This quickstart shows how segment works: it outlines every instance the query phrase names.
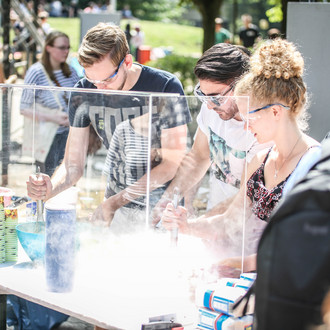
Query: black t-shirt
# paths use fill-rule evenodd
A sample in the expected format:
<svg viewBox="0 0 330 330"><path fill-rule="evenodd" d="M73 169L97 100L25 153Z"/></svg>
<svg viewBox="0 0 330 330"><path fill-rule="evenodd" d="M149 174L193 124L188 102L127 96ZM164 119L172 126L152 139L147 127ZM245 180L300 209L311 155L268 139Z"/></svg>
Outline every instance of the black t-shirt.
<svg viewBox="0 0 330 330"><path fill-rule="evenodd" d="M120 123L128 119L132 119L142 115L149 111L149 103L152 102L153 108L153 113L159 117L159 124L160 129L171 128L189 123L191 119L190 111L184 97L154 96L151 97L147 94L137 92L160 93L175 93L180 95L184 95L182 85L176 76L168 72L145 66L142 66L142 72L137 82L129 92L135 92L138 94L132 95L127 95L123 92L115 94L109 90L109 94L98 92L75 92L71 94L69 105L69 113L70 125L74 127L86 127L92 124L108 150L110 141L116 127ZM96 86L82 78L74 87L95 90Z"/></svg>
<svg viewBox="0 0 330 330"><path fill-rule="evenodd" d="M255 40L259 35L259 31L257 27L258 26L252 25L248 28L242 28L239 33L239 36L242 41L244 46L247 47L251 47L254 45L255 41Z"/></svg>

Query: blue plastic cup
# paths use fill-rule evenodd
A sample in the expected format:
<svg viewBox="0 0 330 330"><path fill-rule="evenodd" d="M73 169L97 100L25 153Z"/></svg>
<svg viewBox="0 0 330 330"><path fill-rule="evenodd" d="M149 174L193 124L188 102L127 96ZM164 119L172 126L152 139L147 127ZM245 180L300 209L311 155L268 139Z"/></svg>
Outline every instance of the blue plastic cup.
<svg viewBox="0 0 330 330"><path fill-rule="evenodd" d="M59 209L55 209L52 205L48 206L46 202L45 209L46 233L45 266L46 272L46 281L48 289L53 292L68 292L72 290L74 278L75 256L75 250L76 210L72 205Z"/></svg>

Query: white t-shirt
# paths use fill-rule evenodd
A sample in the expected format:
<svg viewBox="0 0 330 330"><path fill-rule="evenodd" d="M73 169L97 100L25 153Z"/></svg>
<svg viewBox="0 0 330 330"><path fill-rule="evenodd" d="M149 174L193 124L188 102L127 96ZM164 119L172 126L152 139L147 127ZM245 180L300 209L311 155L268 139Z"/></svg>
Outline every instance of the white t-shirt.
<svg viewBox="0 0 330 330"><path fill-rule="evenodd" d="M203 104L197 119L199 127L208 139L210 151L210 158L212 162L212 168L210 178L210 190L208 202L208 209L232 196L238 192L246 158L249 163L254 155L261 150L269 146L264 144L260 145L249 131L244 130L244 122L233 119L226 121L222 120L216 112L208 108Z"/></svg>

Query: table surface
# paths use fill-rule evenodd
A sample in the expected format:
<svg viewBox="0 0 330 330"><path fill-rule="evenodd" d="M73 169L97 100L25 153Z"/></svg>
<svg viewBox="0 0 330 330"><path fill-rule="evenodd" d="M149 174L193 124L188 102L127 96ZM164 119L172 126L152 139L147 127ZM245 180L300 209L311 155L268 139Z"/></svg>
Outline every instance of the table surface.
<svg viewBox="0 0 330 330"><path fill-rule="evenodd" d="M25 254L19 243L19 262L14 264L6 263L0 265L0 294L13 294L57 311L62 312L103 328L112 329L140 329L143 323L148 323L150 317L169 314L176 314L176 320L184 325L186 329L195 329L197 314L197 308L194 303L192 289L189 278L192 268L199 268L201 259L205 262L205 256L201 251L201 246L196 241L181 237L181 245L174 249L169 248L170 241L168 236L141 236L119 239L112 238L113 242L102 239L95 240L94 236L87 235L80 238L85 240L85 244L81 245L75 260L76 265L74 277L74 287L72 291L67 293L54 293L47 290L46 279L44 265L32 263Z"/></svg>

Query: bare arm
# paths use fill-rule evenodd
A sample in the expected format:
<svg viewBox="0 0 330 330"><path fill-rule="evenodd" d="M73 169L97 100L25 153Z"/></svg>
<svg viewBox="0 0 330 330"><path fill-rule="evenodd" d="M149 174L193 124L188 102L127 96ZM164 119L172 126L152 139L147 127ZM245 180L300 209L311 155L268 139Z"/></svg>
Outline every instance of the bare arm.
<svg viewBox="0 0 330 330"><path fill-rule="evenodd" d="M47 200L75 184L83 174L89 138L89 125L88 127L82 128L70 127L70 130L66 146L64 158L62 163L51 178L43 173L38 179L34 174L30 176L27 182L27 188L28 194L32 199L36 200L40 199Z"/></svg>
<svg viewBox="0 0 330 330"><path fill-rule="evenodd" d="M62 126L69 126L69 121L68 114L64 112L54 111L56 110L52 111L51 109L48 111L34 111L31 109L21 109L20 113L25 116L29 118L35 118L35 120L42 121L54 122L55 123Z"/></svg>
<svg viewBox="0 0 330 330"><path fill-rule="evenodd" d="M251 203L250 199L246 198L246 180L244 176L240 190L224 213L211 216L204 215L196 219L187 219L187 212L185 208L181 207L175 210L171 204L167 206L162 217L162 223L165 228L169 230L175 228L179 228L179 232L191 235L212 240L227 239L231 239L238 236L236 234L242 227L243 220L251 214ZM257 155L248 165L246 179L251 177L252 173L259 167L263 159L264 152L261 156Z"/></svg>
<svg viewBox="0 0 330 330"><path fill-rule="evenodd" d="M211 163L209 152L209 147L207 138L205 134L198 128L195 140L191 150L189 151L183 159L174 178L169 186L163 195L162 199L158 202L153 212L153 223L155 224L159 222L161 214L169 201L173 199L173 191L175 187L178 187L181 195L182 196L191 188L200 181L200 180L205 174L209 167Z"/></svg>
<svg viewBox="0 0 330 330"><path fill-rule="evenodd" d="M187 128L185 124L174 128L162 130L161 139L161 153L162 158L161 163L153 168L150 172L150 191L160 187L173 178L184 156L186 148L187 132ZM101 205L94 215L94 219L98 220L103 218L105 220L109 222L111 221L115 211L121 207L142 195L145 195L148 188L147 183L147 173L133 184L115 195L110 197L104 202Z"/></svg>

